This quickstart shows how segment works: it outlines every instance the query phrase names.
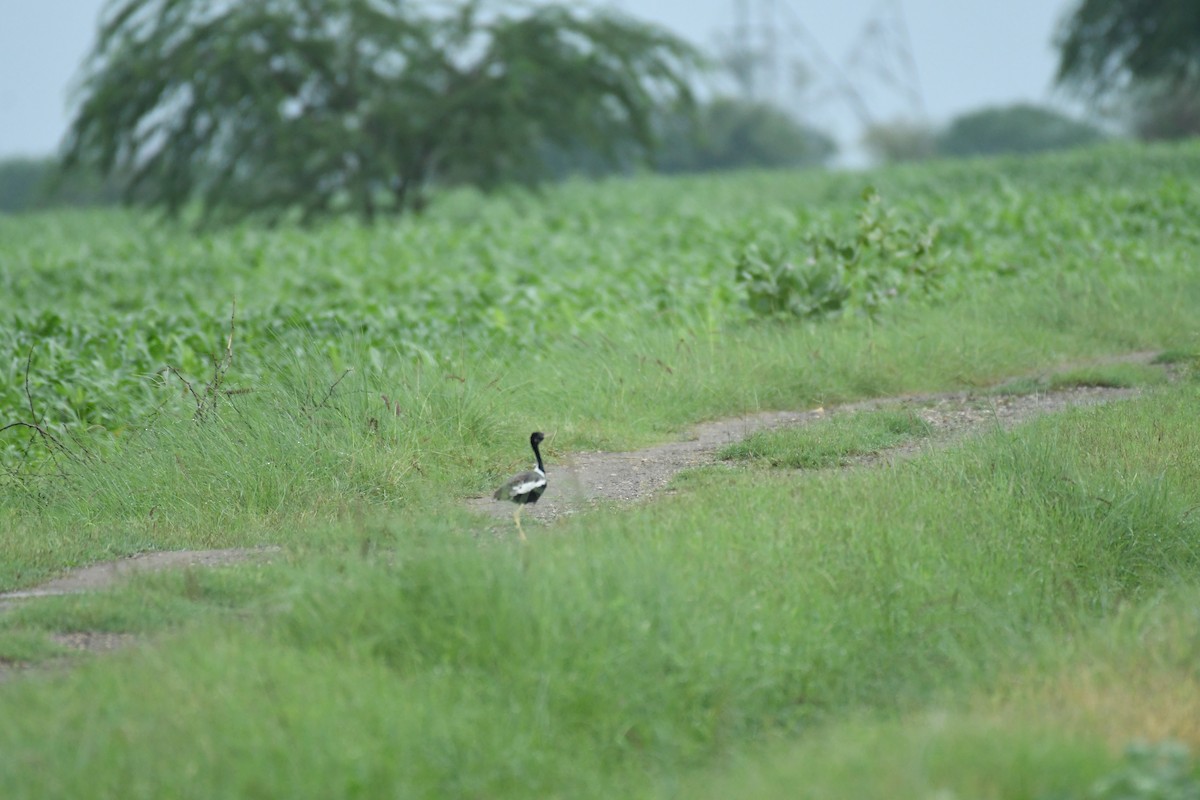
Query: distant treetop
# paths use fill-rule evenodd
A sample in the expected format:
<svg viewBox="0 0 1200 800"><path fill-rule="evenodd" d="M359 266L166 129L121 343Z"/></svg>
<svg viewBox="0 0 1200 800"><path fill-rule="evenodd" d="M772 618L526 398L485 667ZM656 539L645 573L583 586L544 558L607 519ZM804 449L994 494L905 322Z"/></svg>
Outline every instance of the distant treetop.
<svg viewBox="0 0 1200 800"><path fill-rule="evenodd" d="M1104 133L1094 125L1076 120L1056 111L1030 104L1019 103L1008 106L987 108L967 113L955 118L937 138L937 152L944 155L978 155L1008 153L1030 153L1091 144L1104 138Z"/></svg>

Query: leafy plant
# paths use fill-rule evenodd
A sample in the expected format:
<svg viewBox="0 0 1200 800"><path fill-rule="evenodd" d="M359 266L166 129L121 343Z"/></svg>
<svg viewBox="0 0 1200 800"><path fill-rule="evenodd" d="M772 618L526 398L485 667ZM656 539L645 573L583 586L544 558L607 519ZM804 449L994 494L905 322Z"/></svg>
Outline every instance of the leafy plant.
<svg viewBox="0 0 1200 800"><path fill-rule="evenodd" d="M750 309L763 316L784 315L816 319L854 310L872 315L895 298L911 295L930 296L938 289L939 268L935 249L937 226L916 229L899 222L895 213L886 207L874 186L864 190L854 232L844 237L811 233L805 236L798 253L778 245L763 247L753 243L741 252L736 267L736 282L744 289Z"/></svg>
<svg viewBox="0 0 1200 800"><path fill-rule="evenodd" d="M800 262L790 257L790 253L778 246L761 247L752 243L740 255L736 270L736 279L745 291L750 309L761 316L791 315L803 318L820 318L842 311L850 297L850 290L845 281L844 270L838 269L836 263L829 260L821 261L813 258Z"/></svg>

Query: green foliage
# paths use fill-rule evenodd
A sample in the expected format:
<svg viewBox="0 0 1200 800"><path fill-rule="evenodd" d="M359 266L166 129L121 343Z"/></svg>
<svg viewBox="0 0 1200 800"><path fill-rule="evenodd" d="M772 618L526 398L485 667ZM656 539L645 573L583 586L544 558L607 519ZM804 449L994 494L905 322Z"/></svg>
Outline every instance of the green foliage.
<svg viewBox="0 0 1200 800"><path fill-rule="evenodd" d="M1039 729L1033 725L998 725L964 712L938 710L900 717L849 721L765 750L727 766L706 770L685 783L687 796L702 800L743 797L759 800L793 800L797 798L855 798L859 800L928 800L934 798L988 798L992 800L1055 800L1068 797L1077 786L1086 785L1108 765L1102 744Z"/></svg>
<svg viewBox="0 0 1200 800"><path fill-rule="evenodd" d="M744 168L792 168L824 165L836 152L836 144L828 135L797 122L784 112L769 105L728 98L717 98L701 105L692 115L679 115L668 120L663 145L654 161L656 168L666 173L695 172Z"/></svg>
<svg viewBox="0 0 1200 800"><path fill-rule="evenodd" d="M1163 370L1154 366L1139 364L1112 364L1071 369L1046 376L1021 378L1004 384L994 390L994 394L1026 394L1085 387L1130 388L1160 385L1168 380ZM1169 363L1157 359L1156 364Z"/></svg>
<svg viewBox="0 0 1200 800"><path fill-rule="evenodd" d="M937 149L940 154L961 156L1006 153L1029 153L1094 144L1103 138L1102 132L1093 125L1077 121L1055 111L1027 104L1017 104L1005 107L988 108L960 115L938 136Z"/></svg>
<svg viewBox="0 0 1200 800"><path fill-rule="evenodd" d="M926 702L941 705L1028 664L1066 636L1076 642L1116 609L1139 608L1195 573L1200 450L1193 391L1180 389L1128 404L1077 412L881 471L797 478L726 472L675 496L627 512L582 514L523 551L475 537L444 509L379 525L350 519L326 549L265 570L265 578L154 580L126 589L167 610L189 603L242 605L237 619L218 626L205 610L195 623L148 646L59 678L1 687L0 790L7 797L121 793L124 797L239 796L265 785L297 797L396 794L416 797L653 796L698 766L715 766L775 736L810 746L852 732L865 715L891 720ZM1009 765L1003 797L1017 797L1031 770L1038 786L1063 787L1019 735L989 738L978 732L921 750L920 769L969 787L974 766L987 778ZM898 722L892 739L851 736L842 743L910 777L887 753L905 737ZM878 773L862 768L844 773L829 796L895 797L886 782L865 793L844 790ZM1061 744L1049 748L1079 784L1096 774L1093 763ZM75 619L105 626L117 604L97 598L80 600ZM148 614L132 609L132 626L143 625ZM720 796L768 796L734 790Z"/></svg>
<svg viewBox="0 0 1200 800"><path fill-rule="evenodd" d="M551 470L582 448L624 449L718 415L986 382L1079 357L1154 346L1194 355L1199 187L1178 177L1198 169L1200 147L1106 148L1030 158L933 163L878 172L864 202L861 175L770 173L566 184L539 196L451 194L425 217L373 228L334 223L314 230L235 228L193 236L124 212L59 213L0 220L0 409L43 426L79 458L55 455L26 428L4 432L0 495L0 585L23 586L59 569L150 549L281 544L274 564L137 579L115 593L31 602L0 617L0 652L45 658L44 630L137 631L141 644L67 671L0 684L0 797L224 797L228 795L474 797L796 796L797 786L827 797L1075 797L1112 766L1095 734L1078 744L1054 717L1009 720L999 733L971 716L978 694L1065 651L1091 667L1089 641L1143 655L1142 630L1113 636L1114 615L1144 621L1178 591L1177 664L1194 676L1200 447L1195 383L1160 388L1128 403L1077 411L925 454L893 469L798 474L722 468L696 472L655 503L575 514L519 550L453 499L485 490L523 458L528 430L552 431ZM866 313L858 279L845 311L813 324L761 324L730 267L752 241L808 247L821 235L861 250L858 265L885 273L935 223L938 289ZM788 747L779 782L721 787L712 778L769 742ZM834 431L833 444L866 448L921 432L916 419L863 416ZM1110 381L1132 376L1116 369L1074 377ZM699 791L679 791L701 769Z"/></svg>
<svg viewBox="0 0 1200 800"><path fill-rule="evenodd" d="M583 146L606 158L651 148L653 120L661 108L689 98L689 73L699 60L693 48L662 30L608 13L584 15L565 5L508 8L471 0L445 4L435 11L401 0L320 4L283 0L230 5L216 0L113 0L106 10L97 43L84 72L80 102L67 141L65 166L94 166L107 174L127 175L126 196L178 215L197 203L205 219L235 221L252 214L275 220L296 211L304 221L347 209L362 218L423 208L430 183L465 183L489 189L507 181L537 182L546 168L537 145Z"/></svg>
<svg viewBox="0 0 1200 800"><path fill-rule="evenodd" d="M0 425L36 423L72 454L23 424L0 433L0 525L5 547L0 583L16 587L61 568L158 547L242 546L277 540L279 529L299 539L348 514L414 513L445 498L480 492L525 459L518 444L532 429L546 429L561 450L629 448L674 434L696 419L962 385L987 385L1002 376L1082 357L1147 347L1191 348L1199 285L1192 275L1200 188L1176 176L1197 166L1200 149L1184 145L1141 149L1114 147L1020 160L934 163L871 175L889 203L862 202L862 175L813 172L655 178L557 186L544 196L452 194L422 218L371 228L341 222L312 230L236 228L195 234L125 212L54 213L0 220L4 268L0 275ZM843 310L802 325L788 312L776 324L761 324L731 266L752 242L799 251L821 235L856 245L864 217L890 249L935 223L938 287L932 296L913 291L867 312L862 293L850 295ZM218 382L215 366L225 355L236 301L231 361ZM859 261L887 272L874 242ZM216 400L216 414L197 413L205 396Z"/></svg>
<svg viewBox="0 0 1200 800"><path fill-rule="evenodd" d="M1164 351L1157 356L1154 361L1155 364L1191 366L1200 366L1200 353L1193 350L1173 348Z"/></svg>
<svg viewBox="0 0 1200 800"><path fill-rule="evenodd" d="M873 315L893 299L910 296L927 297L935 295L940 281L936 249L937 229L933 224L922 230L901 223L893 210L885 206L875 188L867 188L862 195L863 205L856 218L856 229L849 237L809 232L798 245L750 245L743 250L736 265L736 282L745 290L750 309L762 316L788 315L808 319L817 319L856 310Z"/></svg>
<svg viewBox="0 0 1200 800"><path fill-rule="evenodd" d="M46 660L63 654L65 650L48 639L45 634L39 631L23 629L19 627L8 627L0 631L0 669L9 664L27 664Z"/></svg>
<svg viewBox="0 0 1200 800"><path fill-rule="evenodd" d="M929 435L931 428L918 414L906 411L872 411L836 416L817 422L776 431L758 432L737 443L723 448L718 455L722 459L762 462L774 467L817 469L843 465L852 457L866 455Z"/></svg>
<svg viewBox="0 0 1200 800"><path fill-rule="evenodd" d="M1071 14L1063 20L1054 40L1060 54L1056 81L1126 122L1137 135L1148 140L1184 138L1200 134L1200 6L1189 0L1162 0L1150 4L1141 0L1080 0Z"/></svg>
<svg viewBox="0 0 1200 800"><path fill-rule="evenodd" d="M1167 741L1155 744L1139 743L1130 746L1126 753L1124 763L1120 769L1098 781L1085 795L1086 800L1192 800L1200 795L1200 775L1190 757L1186 747L1176 742Z"/></svg>
<svg viewBox="0 0 1200 800"><path fill-rule="evenodd" d="M1162 82L1177 87L1200 82L1200 6L1190 0L1161 0L1149 3L1142 0L1079 0L1071 14L1063 20L1055 40L1060 58L1056 81L1089 97L1098 98L1122 93L1131 84Z"/></svg>
<svg viewBox="0 0 1200 800"><path fill-rule="evenodd" d="M1118 364L1098 367L1073 369L1050 376L1045 385L1052 391L1075 387L1094 387L1129 388L1151 386L1163 383L1166 379L1163 371L1150 366L1135 364Z"/></svg>

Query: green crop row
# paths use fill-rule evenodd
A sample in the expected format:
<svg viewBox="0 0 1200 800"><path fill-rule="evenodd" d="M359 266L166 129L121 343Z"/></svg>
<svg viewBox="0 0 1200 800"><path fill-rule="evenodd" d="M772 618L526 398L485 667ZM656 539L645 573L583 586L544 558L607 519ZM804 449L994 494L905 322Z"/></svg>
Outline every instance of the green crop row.
<svg viewBox="0 0 1200 800"><path fill-rule="evenodd" d="M0 220L0 424L42 422L47 430L118 434L167 402L190 402L182 379L202 384L228 343L231 319L236 329L234 374L250 387L282 359L306 358L336 371L344 369L349 345L373 362L398 356L433 367L470 353L518 352L536 362L545 341L662 329L684 336L753 325L761 315L818 317L888 313L889 306L939 303L1015 281L1046 281L1064 273L1103 275L1107 292L1142 280L1160 264L1196 247L1200 202L1200 146L1187 145L1146 150L1111 147L1039 159L939 164L870 174L770 173L679 179L646 177L594 185L568 184L539 195L452 196L427 216L369 228L339 223L316 230L245 228L199 234L121 212L58 213ZM28 428L0 436L0 462L9 464L26 454Z"/></svg>

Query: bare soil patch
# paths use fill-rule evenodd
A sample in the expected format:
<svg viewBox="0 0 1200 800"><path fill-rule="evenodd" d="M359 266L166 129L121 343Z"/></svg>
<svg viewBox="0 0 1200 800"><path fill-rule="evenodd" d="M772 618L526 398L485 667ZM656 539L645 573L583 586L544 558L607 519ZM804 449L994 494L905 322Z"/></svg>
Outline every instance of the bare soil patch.
<svg viewBox="0 0 1200 800"><path fill-rule="evenodd" d="M279 549L269 548L168 551L144 553L121 559L72 570L59 577L29 589L0 593L0 610L7 602L30 598L71 594L106 588L135 573L199 567L212 567L239 563L258 558L263 558Z"/></svg>
<svg viewBox="0 0 1200 800"><path fill-rule="evenodd" d="M608 502L627 503L646 499L662 489L682 470L715 462L718 450L761 430L808 424L831 415L886 408L912 408L934 429L931 438L908 443L855 459L852 464L890 463L931 446L945 446L970 433L994 427L1009 428L1041 414L1131 398L1140 393L1138 389L1097 386L1082 386L1023 394L995 394L995 386L988 389L873 399L827 409L763 412L703 423L692 428L686 439L631 452L586 452L571 454L557 463L546 463L550 487L537 504L524 510L523 516L545 522ZM1080 368L1125 363L1151 364L1156 352L1139 352L1100 359L1027 376L1036 378ZM511 517L513 505L487 496L468 499L469 508L501 518Z"/></svg>
<svg viewBox="0 0 1200 800"><path fill-rule="evenodd" d="M248 549L229 549L198 551L174 551L146 553L70 571L57 578L32 588L0 594L0 613L20 602L38 598L75 594L107 588L135 573L220 566L268 558L278 547ZM134 634L96 631L79 631L66 633L49 633L48 639L72 653L33 663L0 661L0 683L31 671L52 671L68 668L76 662L79 654L105 653L127 647L138 641Z"/></svg>

